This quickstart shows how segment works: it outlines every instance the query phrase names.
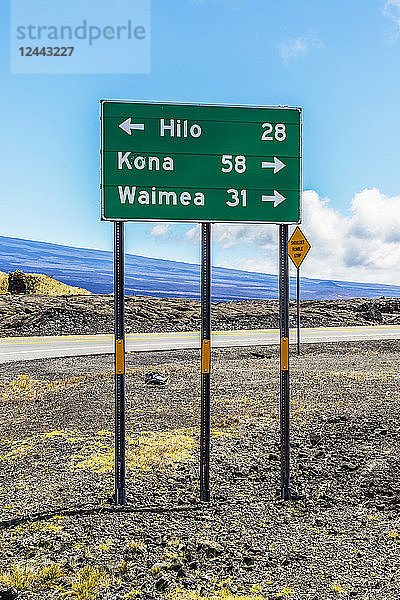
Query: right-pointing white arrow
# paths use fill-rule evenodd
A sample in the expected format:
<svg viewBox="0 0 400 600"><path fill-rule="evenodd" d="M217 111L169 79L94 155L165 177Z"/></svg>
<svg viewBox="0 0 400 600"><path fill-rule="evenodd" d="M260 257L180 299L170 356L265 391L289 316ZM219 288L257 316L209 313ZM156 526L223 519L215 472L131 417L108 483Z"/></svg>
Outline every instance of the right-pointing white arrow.
<svg viewBox="0 0 400 600"><path fill-rule="evenodd" d="M274 196L262 195L261 200L264 202L274 202L274 208L286 200L286 198L274 189Z"/></svg>
<svg viewBox="0 0 400 600"><path fill-rule="evenodd" d="M276 157L275 156L273 162L262 161L261 166L263 168L274 168L274 175L286 166L286 164Z"/></svg>

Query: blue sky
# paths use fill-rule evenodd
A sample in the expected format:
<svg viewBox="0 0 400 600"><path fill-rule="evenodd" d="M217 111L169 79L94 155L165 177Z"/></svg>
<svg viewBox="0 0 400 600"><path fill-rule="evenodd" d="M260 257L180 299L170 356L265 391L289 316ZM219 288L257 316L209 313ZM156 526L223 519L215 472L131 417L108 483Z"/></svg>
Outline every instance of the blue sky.
<svg viewBox="0 0 400 600"><path fill-rule="evenodd" d="M400 0L197 0L151 0L151 69L149 74L16 75L10 73L9 28L10 2L0 0L0 86L1 123L0 235L106 249L112 248L112 224L99 222L99 98L167 101L299 106L303 108L304 231L314 247L304 264L304 273L310 276L398 283L400 276L396 255L400 250ZM214 226L213 264L276 273L276 225L222 226ZM196 228L191 225L163 225L131 223L127 227L127 252L191 262L200 260ZM95 13L96 2L83 1ZM31 0L41 7L41 0Z"/></svg>

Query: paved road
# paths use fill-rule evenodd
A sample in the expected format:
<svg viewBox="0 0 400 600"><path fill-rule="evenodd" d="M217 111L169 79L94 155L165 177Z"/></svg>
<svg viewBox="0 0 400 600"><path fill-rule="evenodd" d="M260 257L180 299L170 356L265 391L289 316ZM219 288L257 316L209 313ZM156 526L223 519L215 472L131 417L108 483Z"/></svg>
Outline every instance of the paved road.
<svg viewBox="0 0 400 600"><path fill-rule="evenodd" d="M52 357L86 355L109 353L113 352L113 335L97 335L77 336L0 338L0 362L7 362ZM400 326L362 326L358 327L336 327L303 329L301 336L302 342L308 343L348 341L367 340L400 339ZM200 334L193 332L181 332L177 333L139 334L127 334L127 352L191 348L200 348ZM212 346L217 347L222 347L277 344L279 340L279 330L239 330L237 331L222 331L214 332L212 336ZM291 343L296 343L296 330L291 330L290 339Z"/></svg>

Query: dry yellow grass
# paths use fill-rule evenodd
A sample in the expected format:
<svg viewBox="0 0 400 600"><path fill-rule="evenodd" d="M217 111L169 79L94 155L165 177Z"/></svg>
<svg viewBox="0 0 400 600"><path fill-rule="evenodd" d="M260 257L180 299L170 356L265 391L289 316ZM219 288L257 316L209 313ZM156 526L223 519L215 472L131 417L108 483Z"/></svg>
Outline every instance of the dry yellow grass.
<svg viewBox="0 0 400 600"><path fill-rule="evenodd" d="M21 278L25 281L28 289L26 293L32 294L53 295L92 295L89 291L84 289L67 285L47 275L35 273L24 273L17 271L12 274ZM9 275L0 271L0 294L4 294L8 292Z"/></svg>
<svg viewBox="0 0 400 600"><path fill-rule="evenodd" d="M0 583L5 586L14 588L19 591L37 591L50 588L58 591L57 597L62 598L70 598L74 600L96 600L100 591L109 587L111 583L111 576L102 568L94 567L87 565L71 576L67 576L60 565L56 563L49 563L30 565L26 563L22 564L18 563L10 566L8 569L0 571Z"/></svg>
<svg viewBox="0 0 400 600"><path fill-rule="evenodd" d="M17 590L23 590L27 588L32 585L36 578L36 570L29 566L25 564L18 564L10 566L8 569L0 572L0 583L5 586L14 588Z"/></svg>
<svg viewBox="0 0 400 600"><path fill-rule="evenodd" d="M195 444L195 440L193 436L189 431L183 430L174 430L169 432L149 432L134 438L128 438L128 444L126 454L126 463L127 469L140 469L144 471L149 471L152 469L161 469L175 464L181 462L189 461L194 459L193 451ZM75 468L85 468L99 472L112 472L114 468L114 452L113 448L107 449L103 446L83 460L75 464ZM103 447L105 451L101 451Z"/></svg>
<svg viewBox="0 0 400 600"><path fill-rule="evenodd" d="M240 595L232 594L228 591L224 590L219 591L207 596L201 595L197 592L193 591L189 591L184 589L177 589L170 592L167 596L167 600L267 600L267 597L258 594L244 595Z"/></svg>
<svg viewBox="0 0 400 600"><path fill-rule="evenodd" d="M33 294L54 295L91 295L91 292L81 288L69 286L46 275L33 273L29 273L25 275L32 282Z"/></svg>
<svg viewBox="0 0 400 600"><path fill-rule="evenodd" d="M20 374L15 379L8 381L6 380L0 381L0 403L5 402L11 402L19 400L25 400L37 398L39 394L43 392L50 387L50 381L38 380L26 375Z"/></svg>
<svg viewBox="0 0 400 600"><path fill-rule="evenodd" d="M71 591L69 591L64 595L77 600L95 600L97 597L100 590L109 587L110 583L110 575L104 571L104 569L93 567L87 565L81 569L79 573L71 580Z"/></svg>
<svg viewBox="0 0 400 600"><path fill-rule="evenodd" d="M331 371L330 375L340 378L346 378L357 381L363 382L379 380L385 380L389 378L393 378L398 377L400 373L398 369L393 369L385 371L382 370L378 372L370 371Z"/></svg>
<svg viewBox="0 0 400 600"><path fill-rule="evenodd" d="M37 589L46 588L52 586L56 586L59 581L64 575L61 566L56 563L45 563L41 565L30 565L26 563L17 563L4 570L0 571L0 583L6 586L14 588L18 590Z"/></svg>
<svg viewBox="0 0 400 600"><path fill-rule="evenodd" d="M111 377L113 374L110 372L101 372L99 373L88 373L78 376L72 376L66 379L51 380L35 379L29 375L21 374L14 379L6 379L0 380L0 404L4 402L11 402L33 400L42 397L44 393L62 388L67 388L85 382L103 378Z"/></svg>
<svg viewBox="0 0 400 600"><path fill-rule="evenodd" d="M8 275L5 273L0 271L0 294L4 294L7 292L8 288Z"/></svg>

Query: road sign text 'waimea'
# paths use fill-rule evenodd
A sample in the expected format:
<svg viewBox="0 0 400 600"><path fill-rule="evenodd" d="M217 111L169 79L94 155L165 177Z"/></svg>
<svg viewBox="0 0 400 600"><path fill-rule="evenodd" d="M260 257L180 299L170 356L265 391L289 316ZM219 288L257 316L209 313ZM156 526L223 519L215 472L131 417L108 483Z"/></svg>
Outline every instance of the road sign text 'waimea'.
<svg viewBox="0 0 400 600"><path fill-rule="evenodd" d="M236 222L297 223L300 219L301 149L300 131L301 127L300 110L296 108L277 108L101 101L102 135L102 220L142 221L163 220L202 222Z"/></svg>

